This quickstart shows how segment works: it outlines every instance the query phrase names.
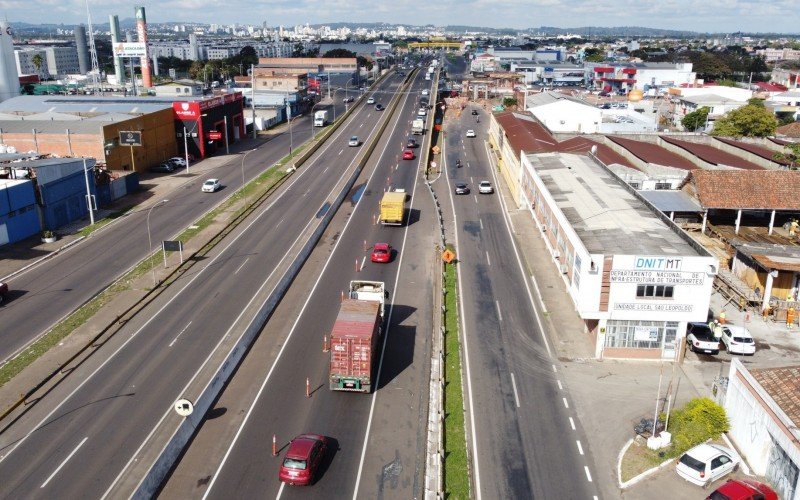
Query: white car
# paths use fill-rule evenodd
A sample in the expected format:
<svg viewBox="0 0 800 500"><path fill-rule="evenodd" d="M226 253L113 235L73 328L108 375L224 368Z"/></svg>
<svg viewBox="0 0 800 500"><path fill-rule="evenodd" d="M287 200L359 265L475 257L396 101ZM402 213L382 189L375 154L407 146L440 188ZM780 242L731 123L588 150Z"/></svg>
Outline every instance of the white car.
<svg viewBox="0 0 800 500"><path fill-rule="evenodd" d="M187 166L185 157L173 157L166 161L168 161L179 167L185 168Z"/></svg>
<svg viewBox="0 0 800 500"><path fill-rule="evenodd" d="M418 110L417 115L423 117L427 115L427 111L426 108L422 107L421 106Z"/></svg>
<svg viewBox="0 0 800 500"><path fill-rule="evenodd" d="M349 140L348 145L351 147L356 147L360 145L360 141L358 137L359 136L352 136Z"/></svg>
<svg viewBox="0 0 800 500"><path fill-rule="evenodd" d="M493 188L490 182L488 181L481 181L479 184L479 193L484 194L492 194L493 192Z"/></svg>
<svg viewBox="0 0 800 500"><path fill-rule="evenodd" d="M374 97L370 97L369 99L368 97L367 104L375 104L375 100Z"/></svg>
<svg viewBox="0 0 800 500"><path fill-rule="evenodd" d="M427 89L423 89L422 91L422 95L425 96L429 94L429 90Z"/></svg>
<svg viewBox="0 0 800 500"><path fill-rule="evenodd" d="M472 138L476 137L476 134L474 130L470 129L468 131L467 129L466 136L468 138Z"/></svg>
<svg viewBox="0 0 800 500"><path fill-rule="evenodd" d="M215 192L221 188L220 180L213 178L205 181L202 186L201 191L211 193Z"/></svg>
<svg viewBox="0 0 800 500"><path fill-rule="evenodd" d="M738 457L731 449L715 444L701 444L684 453L680 458L676 466L676 473L689 482L706 487L723 476L738 469L739 463Z"/></svg>
<svg viewBox="0 0 800 500"><path fill-rule="evenodd" d="M745 327L734 325L726 325L721 328L723 333L721 339L729 353L747 355L754 355L756 348L754 339Z"/></svg>

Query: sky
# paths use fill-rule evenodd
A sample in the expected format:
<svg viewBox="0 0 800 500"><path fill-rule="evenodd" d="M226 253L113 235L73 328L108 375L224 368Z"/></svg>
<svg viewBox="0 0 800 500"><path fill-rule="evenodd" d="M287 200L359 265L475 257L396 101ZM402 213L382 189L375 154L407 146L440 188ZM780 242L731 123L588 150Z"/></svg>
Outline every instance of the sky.
<svg viewBox="0 0 800 500"><path fill-rule="evenodd" d="M521 29L549 26L559 28L632 26L717 33L748 32L776 32L800 34L800 2L796 0L561 0L442 0L435 2L422 2L418 0L163 0L149 5L142 1L149 23L187 22L261 25L264 21L269 26L347 22L381 22L410 25L459 25ZM9 22L87 24L86 0L0 0L0 12ZM88 0L93 23L107 23L109 14L117 14L121 19L133 18L135 4L108 0Z"/></svg>

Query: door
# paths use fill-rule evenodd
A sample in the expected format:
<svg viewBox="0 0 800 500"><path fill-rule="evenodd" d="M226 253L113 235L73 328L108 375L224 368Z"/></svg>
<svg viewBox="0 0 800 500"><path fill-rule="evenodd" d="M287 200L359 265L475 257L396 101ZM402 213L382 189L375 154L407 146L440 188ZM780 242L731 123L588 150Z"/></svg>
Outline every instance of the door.
<svg viewBox="0 0 800 500"><path fill-rule="evenodd" d="M678 323L674 322L667 322L664 329L664 338L662 348L662 359L676 359L676 340Z"/></svg>
<svg viewBox="0 0 800 500"><path fill-rule="evenodd" d="M712 482L728 473L732 471L734 463L728 456L723 455L713 459L711 462L710 481Z"/></svg>

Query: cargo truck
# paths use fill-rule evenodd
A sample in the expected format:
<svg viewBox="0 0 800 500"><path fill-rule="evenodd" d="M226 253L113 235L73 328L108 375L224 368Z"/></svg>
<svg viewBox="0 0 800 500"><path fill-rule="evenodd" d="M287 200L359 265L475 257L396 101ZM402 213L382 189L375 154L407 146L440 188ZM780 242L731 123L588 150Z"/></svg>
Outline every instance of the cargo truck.
<svg viewBox="0 0 800 500"><path fill-rule="evenodd" d="M329 386L331 390L369 393L373 388L373 383L378 362L378 345L382 332L382 325L386 293L383 282L369 281L351 281L348 296L341 303L339 312L330 335L330 365Z"/></svg>
<svg viewBox="0 0 800 500"><path fill-rule="evenodd" d="M416 119L412 121L412 134L416 135L420 135L424 133L424 120L420 119Z"/></svg>
<svg viewBox="0 0 800 500"><path fill-rule="evenodd" d="M314 115L314 127L323 127L327 124L328 120L328 110L317 110Z"/></svg>
<svg viewBox="0 0 800 500"><path fill-rule="evenodd" d="M406 195L405 190L399 189L385 192L380 202L380 209L379 222L383 225L402 225L404 220Z"/></svg>

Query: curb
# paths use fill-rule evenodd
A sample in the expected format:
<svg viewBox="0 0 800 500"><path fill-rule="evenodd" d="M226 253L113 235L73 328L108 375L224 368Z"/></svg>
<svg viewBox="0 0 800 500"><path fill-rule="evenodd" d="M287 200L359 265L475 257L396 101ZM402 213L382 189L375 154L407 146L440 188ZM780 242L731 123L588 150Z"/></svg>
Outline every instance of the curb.
<svg viewBox="0 0 800 500"><path fill-rule="evenodd" d="M81 242L86 238L86 236L82 236L72 241L55 250L40 258L33 261L19 269L0 279L0 281L7 281L16 276L39 264L40 263L53 257Z"/></svg>
<svg viewBox="0 0 800 500"><path fill-rule="evenodd" d="M621 478L621 467L622 459L625 453L633 443L635 439L631 438L622 448L618 456L617 471L619 488L623 490L638 483L642 480L660 470L675 460L671 458L663 462L657 466L647 470L641 473L627 481L623 482Z"/></svg>

